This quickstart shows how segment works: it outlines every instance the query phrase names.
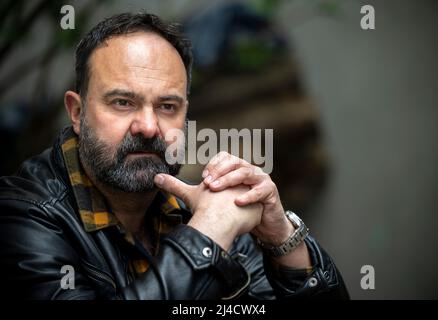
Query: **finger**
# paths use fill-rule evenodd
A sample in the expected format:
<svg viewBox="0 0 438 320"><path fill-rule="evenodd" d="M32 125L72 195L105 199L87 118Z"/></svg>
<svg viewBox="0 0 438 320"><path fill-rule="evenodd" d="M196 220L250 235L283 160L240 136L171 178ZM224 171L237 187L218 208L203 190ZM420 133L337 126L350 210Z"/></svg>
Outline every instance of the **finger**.
<svg viewBox="0 0 438 320"><path fill-rule="evenodd" d="M194 188L196 188L195 186L191 186L172 176L167 174L158 174L154 177L154 181L157 187L170 193L181 199L190 207L192 202L191 199L191 195Z"/></svg>
<svg viewBox="0 0 438 320"><path fill-rule="evenodd" d="M241 167L248 167L251 165L244 160L232 155L228 154L225 156L215 158L215 160L207 165L205 171L209 172L205 177L204 181L207 185L211 182L228 173L237 169Z"/></svg>
<svg viewBox="0 0 438 320"><path fill-rule="evenodd" d="M263 176L254 174L254 169L250 167L242 167L230 172L220 177L212 182L208 184L209 189L213 191L220 191L226 188L234 186L241 184L250 185L254 185L263 181L266 178Z"/></svg>
<svg viewBox="0 0 438 320"><path fill-rule="evenodd" d="M243 206L254 203L258 202L262 202L271 194L271 190L270 189L263 186L264 185L260 185L258 186L253 188L244 194L240 196L235 199L235 204L238 206Z"/></svg>
<svg viewBox="0 0 438 320"><path fill-rule="evenodd" d="M202 177L207 180L206 178L209 178L208 181L209 182L210 180L209 175L210 175L210 171L221 162L222 162L229 158L230 156L230 154L226 152L222 151L212 157L206 166L202 174Z"/></svg>
<svg viewBox="0 0 438 320"><path fill-rule="evenodd" d="M208 167L209 165L214 166L225 159L229 157L230 155L229 153L224 151L220 151L220 152L213 156L210 160L207 166Z"/></svg>

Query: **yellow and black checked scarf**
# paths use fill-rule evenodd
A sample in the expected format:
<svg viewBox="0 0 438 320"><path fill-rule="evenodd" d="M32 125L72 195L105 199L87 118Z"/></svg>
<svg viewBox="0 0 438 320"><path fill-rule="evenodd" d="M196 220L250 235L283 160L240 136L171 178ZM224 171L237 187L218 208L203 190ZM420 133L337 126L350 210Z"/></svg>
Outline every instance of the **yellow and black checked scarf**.
<svg viewBox="0 0 438 320"><path fill-rule="evenodd" d="M126 251L129 269L134 278L148 269L148 264L146 258L140 253L141 249L136 251L134 247L141 245L130 232L126 231L115 215L111 211L106 202L104 197L88 178L81 165L78 152L78 138L71 127L67 131L61 144L64 161L67 169L71 185L73 189L81 220L86 231L91 232L112 226L118 226L118 229L130 247ZM154 255L158 252L160 236L167 233L176 225L182 223L182 217L180 213L180 207L175 197L163 191L159 192L148 210L152 211L152 227L153 233L152 238L154 242L153 246L155 250L150 254ZM126 244L122 245L126 248Z"/></svg>

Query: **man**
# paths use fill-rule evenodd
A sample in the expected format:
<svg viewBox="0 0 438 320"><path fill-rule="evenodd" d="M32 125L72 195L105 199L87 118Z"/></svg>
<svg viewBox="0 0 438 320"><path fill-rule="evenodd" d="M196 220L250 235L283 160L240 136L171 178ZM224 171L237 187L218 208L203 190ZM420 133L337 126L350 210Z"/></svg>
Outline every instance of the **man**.
<svg viewBox="0 0 438 320"><path fill-rule="evenodd" d="M167 25L153 14L121 14L102 21L89 32L79 44L76 51L76 92L66 91L64 102L72 125L63 130L52 148L25 162L15 176L0 178L0 252L3 295L34 299L229 299L242 297L261 299L307 297L334 298L349 298L342 279L331 259L307 233L307 228L297 216L283 209L275 184L259 169L226 153L217 154L205 168L202 183L196 186L186 184L174 177L179 171L179 164L170 165L165 161L166 147L173 142L164 140L169 130L185 128L192 59L189 43L178 32L174 25Z"/></svg>

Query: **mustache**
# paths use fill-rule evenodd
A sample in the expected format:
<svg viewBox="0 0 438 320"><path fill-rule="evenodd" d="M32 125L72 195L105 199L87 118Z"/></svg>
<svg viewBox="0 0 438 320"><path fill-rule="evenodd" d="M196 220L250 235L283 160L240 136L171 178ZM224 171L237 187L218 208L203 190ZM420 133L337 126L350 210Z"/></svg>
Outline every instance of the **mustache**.
<svg viewBox="0 0 438 320"><path fill-rule="evenodd" d="M124 160L129 153L142 152L149 152L154 153L158 155L160 159L164 160L167 146L166 142L162 139L156 136L151 138L146 138L141 135L137 135L133 136L128 133L122 141L117 151L116 156L117 161L120 162Z"/></svg>

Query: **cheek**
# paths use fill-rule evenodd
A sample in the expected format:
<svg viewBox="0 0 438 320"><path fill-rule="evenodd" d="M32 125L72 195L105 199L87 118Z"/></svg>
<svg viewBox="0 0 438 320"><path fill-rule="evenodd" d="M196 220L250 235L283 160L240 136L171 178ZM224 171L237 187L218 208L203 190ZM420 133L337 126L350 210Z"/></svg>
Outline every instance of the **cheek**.
<svg viewBox="0 0 438 320"><path fill-rule="evenodd" d="M98 138L106 144L114 147L113 149L117 148L129 130L129 126L130 122L126 119L122 119L110 114L104 113L95 117L93 123L94 130Z"/></svg>
<svg viewBox="0 0 438 320"><path fill-rule="evenodd" d="M165 121L161 120L159 123L160 131L163 139L165 139L167 133L168 133L172 136L174 136L174 130L177 129L184 133L185 123L185 117L182 119L174 119ZM168 144L172 143L171 141L167 141Z"/></svg>

